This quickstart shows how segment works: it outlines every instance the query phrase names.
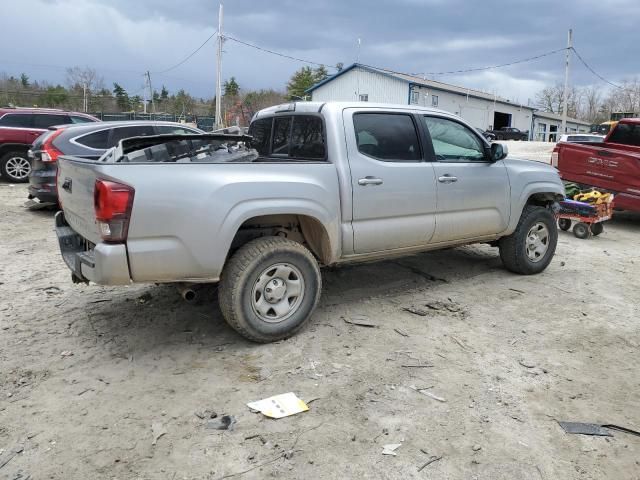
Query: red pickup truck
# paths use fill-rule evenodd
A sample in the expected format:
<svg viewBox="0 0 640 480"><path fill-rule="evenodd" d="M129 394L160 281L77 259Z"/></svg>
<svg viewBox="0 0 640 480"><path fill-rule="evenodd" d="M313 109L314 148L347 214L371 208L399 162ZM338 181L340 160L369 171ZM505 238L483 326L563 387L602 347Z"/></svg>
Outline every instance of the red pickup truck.
<svg viewBox="0 0 640 480"><path fill-rule="evenodd" d="M582 185L594 187L616 193L615 208L640 212L640 119L623 119L612 129L602 143L593 143L581 142L575 143L559 142L552 153L551 162L553 166L557 168L562 179Z"/></svg>

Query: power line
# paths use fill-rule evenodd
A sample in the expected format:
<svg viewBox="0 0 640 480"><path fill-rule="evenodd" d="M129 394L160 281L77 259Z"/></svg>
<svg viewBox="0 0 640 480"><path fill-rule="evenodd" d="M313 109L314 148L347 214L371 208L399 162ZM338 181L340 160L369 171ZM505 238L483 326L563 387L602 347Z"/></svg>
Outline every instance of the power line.
<svg viewBox="0 0 640 480"><path fill-rule="evenodd" d="M529 57L523 59L501 64L489 66L441 72L427 72L412 74L413 76L428 75L436 76L465 73L488 70L505 67L528 62L532 61L558 53L567 50L567 47L562 48L543 53L535 56ZM401 72L392 72L396 74Z"/></svg>
<svg viewBox="0 0 640 480"><path fill-rule="evenodd" d="M623 87L612 82L608 80L595 71L580 55L573 46L572 48L573 52L585 67L593 74L601 80L606 83L614 87L619 89L623 89Z"/></svg>
<svg viewBox="0 0 640 480"><path fill-rule="evenodd" d="M230 36L226 35L222 37L225 39L231 40L238 43L261 51L278 56L296 61L319 66L327 68L337 68L337 67L296 57L285 54L264 48L241 40L235 38Z"/></svg>
<svg viewBox="0 0 640 480"><path fill-rule="evenodd" d="M216 36L217 30L210 36L196 49L184 59L180 62L176 64L171 67L164 70L155 72L150 73L157 74L162 74L170 71L180 66L186 62L191 58L207 44L210 40Z"/></svg>

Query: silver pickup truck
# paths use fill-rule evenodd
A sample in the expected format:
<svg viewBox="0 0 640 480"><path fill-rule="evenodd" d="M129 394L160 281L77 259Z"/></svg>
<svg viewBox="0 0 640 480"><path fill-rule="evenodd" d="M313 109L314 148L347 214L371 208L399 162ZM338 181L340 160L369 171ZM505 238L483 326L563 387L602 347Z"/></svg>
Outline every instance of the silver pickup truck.
<svg viewBox="0 0 640 480"><path fill-rule="evenodd" d="M63 257L75 281L114 285L136 282L219 283L219 304L226 321L246 338L263 343L291 336L310 318L321 294L320 266L379 259L482 241L498 247L505 268L522 275L543 272L554 256L558 235L552 207L565 194L562 183L553 167L529 161L506 159L506 147L489 143L472 127L448 112L417 107L361 103L326 103L304 102L271 107L255 114L247 137L225 135L140 137L124 140L98 162L69 157L59 158L58 187L62 211L56 215L56 228Z"/></svg>

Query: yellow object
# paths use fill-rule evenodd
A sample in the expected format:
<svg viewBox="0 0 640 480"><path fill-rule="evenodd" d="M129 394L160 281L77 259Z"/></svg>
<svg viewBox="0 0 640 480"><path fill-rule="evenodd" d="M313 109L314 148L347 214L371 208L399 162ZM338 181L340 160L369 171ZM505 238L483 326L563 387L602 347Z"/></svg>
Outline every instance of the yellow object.
<svg viewBox="0 0 640 480"><path fill-rule="evenodd" d="M595 190L588 192L576 194L573 198L574 200L593 204L597 204L610 203L612 199L612 195L609 193L603 193Z"/></svg>

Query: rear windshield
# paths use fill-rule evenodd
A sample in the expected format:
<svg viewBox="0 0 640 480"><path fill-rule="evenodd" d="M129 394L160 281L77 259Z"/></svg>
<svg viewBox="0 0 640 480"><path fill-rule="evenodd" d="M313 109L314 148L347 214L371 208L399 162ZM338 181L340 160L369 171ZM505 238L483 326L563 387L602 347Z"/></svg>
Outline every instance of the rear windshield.
<svg viewBox="0 0 640 480"><path fill-rule="evenodd" d="M619 123L610 135L608 141L614 143L637 146L640 146L640 124Z"/></svg>
<svg viewBox="0 0 640 480"><path fill-rule="evenodd" d="M244 141L224 140L219 140L207 138L199 139L188 138L190 139L176 139L160 143L130 152L114 161L118 162L131 163L216 163L241 162L252 162L259 158L258 152ZM109 161L109 157L105 156L103 161Z"/></svg>

